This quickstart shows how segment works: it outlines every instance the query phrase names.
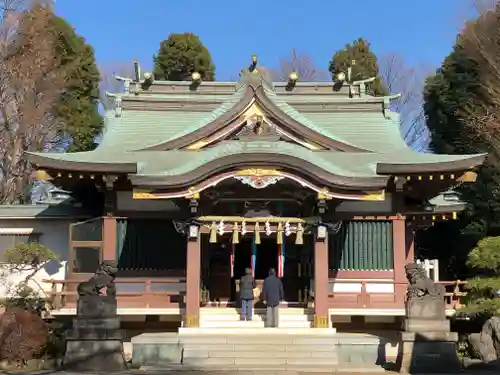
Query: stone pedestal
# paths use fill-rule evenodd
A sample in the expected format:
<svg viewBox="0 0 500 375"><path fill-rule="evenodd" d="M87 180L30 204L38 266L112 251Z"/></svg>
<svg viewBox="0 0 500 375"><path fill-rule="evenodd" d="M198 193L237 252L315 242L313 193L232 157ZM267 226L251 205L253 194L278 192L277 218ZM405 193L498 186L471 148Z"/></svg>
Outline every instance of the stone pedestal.
<svg viewBox="0 0 500 375"><path fill-rule="evenodd" d="M117 306L115 298L104 296L89 296L87 297L79 297L77 309L77 315L73 322L73 328L68 333L66 340L66 350L63 365L66 370L79 371L118 371L127 369L126 363L123 352L123 335L120 329L120 320L116 313Z"/></svg>
<svg viewBox="0 0 500 375"><path fill-rule="evenodd" d="M458 338L458 334L450 332L450 322L446 319L444 299L427 296L427 298L417 298L408 300L406 308L406 318L403 324L404 331L401 334L401 345L400 358L401 372L406 373L455 373L461 370L461 365L457 356L456 345Z"/></svg>

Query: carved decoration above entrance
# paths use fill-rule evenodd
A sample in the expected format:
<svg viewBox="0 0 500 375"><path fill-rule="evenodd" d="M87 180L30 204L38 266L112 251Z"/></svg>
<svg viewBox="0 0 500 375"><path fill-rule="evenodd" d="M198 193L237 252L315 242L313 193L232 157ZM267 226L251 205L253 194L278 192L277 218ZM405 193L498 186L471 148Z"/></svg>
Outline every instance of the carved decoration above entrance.
<svg viewBox="0 0 500 375"><path fill-rule="evenodd" d="M268 169L248 169L239 171L235 174L234 178L238 180L244 184L248 185L256 189L262 189L274 184L275 184L279 181L284 179L284 177L280 171Z"/></svg>
<svg viewBox="0 0 500 375"><path fill-rule="evenodd" d="M368 201L381 201L385 200L385 190L372 191L342 192L332 192L325 188L322 188L294 174L288 172L272 169L252 168L225 172L211 177L194 186L185 189L166 191L154 191L134 190L133 195L133 199L166 199L185 198L196 199L200 197L200 193L209 188L217 186L220 183L229 179L235 179L253 188L260 189L273 185L283 179L287 179L297 183L301 186L309 189L317 193L318 199L328 200L333 199L363 200Z"/></svg>
<svg viewBox="0 0 500 375"><path fill-rule="evenodd" d="M235 176L234 178L240 181L244 184L246 184L256 189L262 189L274 184L275 184L279 181L285 178L281 176Z"/></svg>

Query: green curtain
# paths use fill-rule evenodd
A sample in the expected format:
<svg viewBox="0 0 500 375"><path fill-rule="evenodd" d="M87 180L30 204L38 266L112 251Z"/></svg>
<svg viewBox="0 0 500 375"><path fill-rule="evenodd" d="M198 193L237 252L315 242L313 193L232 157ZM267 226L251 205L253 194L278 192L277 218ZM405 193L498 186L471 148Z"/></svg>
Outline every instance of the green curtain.
<svg viewBox="0 0 500 375"><path fill-rule="evenodd" d="M393 244L392 221L351 221L349 222L343 222L341 228L338 233L329 235L329 269L356 270L389 270L393 269L394 254Z"/></svg>
<svg viewBox="0 0 500 375"><path fill-rule="evenodd" d="M129 218L126 223L123 239L120 250L121 251L118 265L120 269L147 270L181 270L186 268L186 250L187 242L185 236L177 232L171 220L161 219L131 219Z"/></svg>

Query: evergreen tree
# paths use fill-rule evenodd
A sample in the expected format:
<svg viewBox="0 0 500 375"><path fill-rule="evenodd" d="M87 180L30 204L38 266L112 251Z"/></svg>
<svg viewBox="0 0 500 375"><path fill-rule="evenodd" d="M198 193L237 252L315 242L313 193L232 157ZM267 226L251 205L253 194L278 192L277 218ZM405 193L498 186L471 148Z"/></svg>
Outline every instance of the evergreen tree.
<svg viewBox="0 0 500 375"><path fill-rule="evenodd" d="M67 75L68 79L66 88L55 108L55 115L63 125L62 135L71 138L71 143L68 151L88 151L95 148L95 138L100 134L103 124L102 118L98 112L99 86L100 75L95 59L93 48L85 42L84 38L76 34L75 30L62 18L54 15L53 19L50 25L57 36L59 42L56 48L62 65L68 68Z"/></svg>
<svg viewBox="0 0 500 375"><path fill-rule="evenodd" d="M467 313L484 317L489 317L493 315L497 315L500 309L500 237L487 237L479 241L476 247L470 253L468 257L467 265L475 270L481 275L468 280L468 293L465 300L466 306L463 310Z"/></svg>
<svg viewBox="0 0 500 375"><path fill-rule="evenodd" d="M430 134L430 148L434 153L457 154L466 154L488 152L490 147L487 143L481 142L467 122L464 112L466 108L479 99L483 101L479 79L479 66L466 52L458 42L452 52L445 60L434 76L427 79L424 94L424 110ZM467 276L468 272L466 265L468 254L478 241L485 236L494 236L500 234L500 196L495 179L499 177L498 165L488 162L479 172L476 183L462 185L457 189L467 204L466 210L457 222L440 223L425 232L418 235L418 246L432 250L430 255L439 258L451 277L461 278ZM446 232L447 246L443 247L442 239Z"/></svg>
<svg viewBox="0 0 500 375"><path fill-rule="evenodd" d="M191 75L194 71L200 73L202 80L207 81L213 81L215 78L215 68L209 51L203 44L198 36L192 33L185 33L181 34L170 34L167 40L163 40L160 44L159 52L154 57L154 71L156 79L161 79L173 81L182 81L191 80Z"/></svg>
<svg viewBox="0 0 500 375"><path fill-rule="evenodd" d="M362 80L374 77L376 77L376 79L373 83L369 84L368 91L371 95L378 96L387 95L387 89L385 88L379 75L379 68L376 55L371 50L369 42L362 38L360 38L352 43L345 46L344 49L337 51L333 56L329 64L329 71L331 72L333 80L341 72L347 74L348 67L352 67L352 80Z"/></svg>

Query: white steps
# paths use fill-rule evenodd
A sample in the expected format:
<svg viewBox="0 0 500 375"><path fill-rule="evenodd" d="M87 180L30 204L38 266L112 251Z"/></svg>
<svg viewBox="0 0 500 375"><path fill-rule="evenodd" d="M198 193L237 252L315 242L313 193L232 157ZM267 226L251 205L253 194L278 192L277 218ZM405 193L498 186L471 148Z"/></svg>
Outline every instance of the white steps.
<svg viewBox="0 0 500 375"><path fill-rule="evenodd" d="M235 308L202 308L200 311L200 328L223 328L234 329L239 328L243 329L248 328L265 328L266 316L265 309L255 309L253 313L252 321L240 321L240 310ZM313 324L313 315L311 310L300 308L279 308L279 327L282 328L304 329L311 328Z"/></svg>

